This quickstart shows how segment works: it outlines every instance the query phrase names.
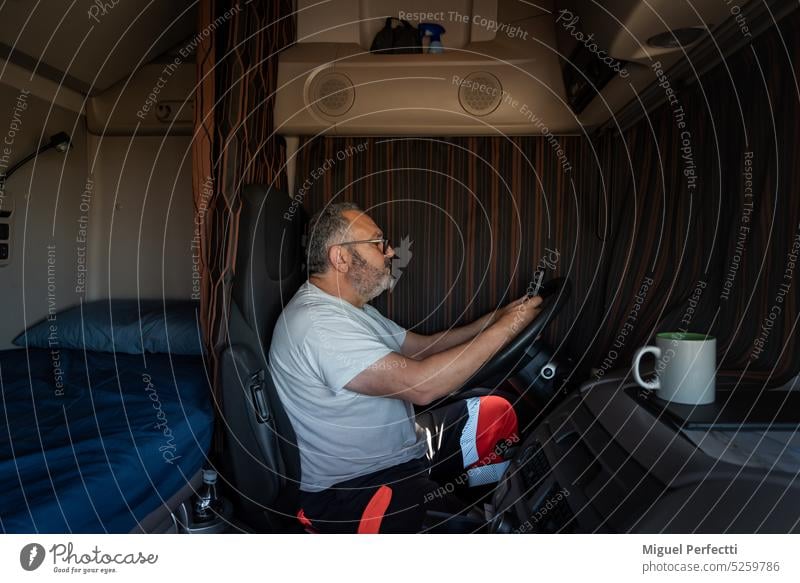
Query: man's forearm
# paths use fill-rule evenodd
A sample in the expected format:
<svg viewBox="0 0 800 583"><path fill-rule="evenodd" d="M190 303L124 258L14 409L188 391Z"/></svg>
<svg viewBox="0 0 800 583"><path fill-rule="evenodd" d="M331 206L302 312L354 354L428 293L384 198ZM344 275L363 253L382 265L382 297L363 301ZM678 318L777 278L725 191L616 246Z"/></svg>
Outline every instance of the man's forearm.
<svg viewBox="0 0 800 583"><path fill-rule="evenodd" d="M392 352L358 374L345 385L347 389L369 395L404 399L418 405L425 405L456 390L490 358L531 322L540 312L541 298L533 298L529 304L517 303L513 314L507 308L493 318L488 316L470 324L480 331L467 341L422 359ZM403 348L412 349L406 344L411 340L412 344L425 337L407 335Z"/></svg>
<svg viewBox="0 0 800 583"><path fill-rule="evenodd" d="M416 401L419 404L426 404L445 396L456 390L496 352L506 344L513 335L513 331L505 324L497 322L490 325L475 340L471 338L463 343L429 356L420 362L422 378L412 390L419 396Z"/></svg>
<svg viewBox="0 0 800 583"><path fill-rule="evenodd" d="M487 328L494 322L496 312L491 312L469 324L437 333L426 337L427 344L424 349L415 357L419 358L426 358L467 342L475 337L486 328Z"/></svg>

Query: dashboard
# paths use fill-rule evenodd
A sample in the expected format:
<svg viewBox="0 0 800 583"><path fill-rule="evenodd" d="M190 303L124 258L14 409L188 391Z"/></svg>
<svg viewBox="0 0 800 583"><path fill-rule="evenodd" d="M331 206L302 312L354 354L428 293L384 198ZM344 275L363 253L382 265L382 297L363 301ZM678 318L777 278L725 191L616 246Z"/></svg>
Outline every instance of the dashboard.
<svg viewBox="0 0 800 583"><path fill-rule="evenodd" d="M800 532L800 466L784 463L764 463L764 456L732 458L698 445L697 432L687 432L646 406L623 370L585 384L569 396L523 440L494 494L490 531L504 533L580 533L603 532L666 533L761 533ZM736 448L737 436L754 436L748 430L723 434L709 430L709 434L728 435L727 449Z"/></svg>

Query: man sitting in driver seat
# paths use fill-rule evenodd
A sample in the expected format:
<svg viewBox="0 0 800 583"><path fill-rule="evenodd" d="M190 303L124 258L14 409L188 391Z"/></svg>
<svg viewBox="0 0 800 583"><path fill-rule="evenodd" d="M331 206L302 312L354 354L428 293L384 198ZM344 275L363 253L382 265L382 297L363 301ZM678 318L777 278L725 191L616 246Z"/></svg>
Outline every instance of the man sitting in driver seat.
<svg viewBox="0 0 800 583"><path fill-rule="evenodd" d="M538 315L541 298L520 299L465 326L428 336L405 330L367 303L390 287L393 250L381 229L354 203L331 204L312 218L309 228L308 261L309 278L286 305L274 331L269 358L275 387L295 430L301 463L299 520L308 528L321 532L419 532L427 509L461 512L465 510L450 494L458 482L473 486L497 481L508 463L502 459L502 446L517 441L517 418L509 402L498 396L470 398L426 412L416 420L413 405L427 405L457 390L473 373Z"/></svg>

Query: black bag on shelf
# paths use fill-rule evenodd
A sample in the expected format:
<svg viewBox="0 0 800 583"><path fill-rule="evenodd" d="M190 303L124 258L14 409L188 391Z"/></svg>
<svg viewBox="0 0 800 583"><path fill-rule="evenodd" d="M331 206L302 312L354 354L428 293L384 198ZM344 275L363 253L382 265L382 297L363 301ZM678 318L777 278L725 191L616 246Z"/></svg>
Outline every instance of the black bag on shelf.
<svg viewBox="0 0 800 583"><path fill-rule="evenodd" d="M422 52L422 47L417 28L410 24L408 21L392 17L387 17L384 27L377 33L370 48L370 52L389 54L409 54ZM394 21L399 21L399 26L393 27Z"/></svg>

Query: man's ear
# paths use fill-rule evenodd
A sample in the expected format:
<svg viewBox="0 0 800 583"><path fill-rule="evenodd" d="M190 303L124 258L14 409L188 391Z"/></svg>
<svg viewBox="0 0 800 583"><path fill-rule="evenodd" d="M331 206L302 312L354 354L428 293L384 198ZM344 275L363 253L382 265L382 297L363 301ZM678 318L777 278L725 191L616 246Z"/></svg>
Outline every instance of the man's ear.
<svg viewBox="0 0 800 583"><path fill-rule="evenodd" d="M334 245L329 248L328 253L328 258L333 267L334 270L341 273L346 273L349 269L349 262L346 253L342 247L338 245Z"/></svg>

